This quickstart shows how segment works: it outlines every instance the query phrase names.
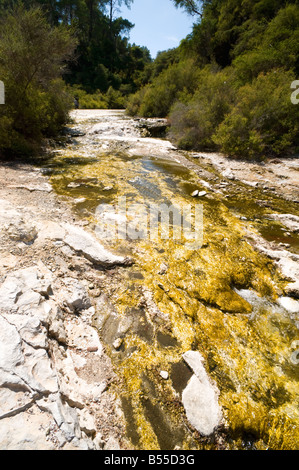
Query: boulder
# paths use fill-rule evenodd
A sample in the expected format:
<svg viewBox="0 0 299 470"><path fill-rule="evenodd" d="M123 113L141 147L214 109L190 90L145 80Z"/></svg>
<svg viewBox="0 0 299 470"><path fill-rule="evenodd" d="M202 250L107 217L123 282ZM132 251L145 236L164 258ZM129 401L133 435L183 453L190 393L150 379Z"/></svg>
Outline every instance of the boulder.
<svg viewBox="0 0 299 470"><path fill-rule="evenodd" d="M34 224L30 221L24 220L23 216L19 210L7 200L0 199L0 223L1 231L6 233L9 238L14 241L23 242L26 244L30 244L34 242L38 234L38 232Z"/></svg>
<svg viewBox="0 0 299 470"><path fill-rule="evenodd" d="M28 412L18 413L17 415L6 418L0 420L0 450L54 450L55 448L54 442L47 438L47 432L50 428L53 421L51 415L42 412L36 407L32 407L29 414Z"/></svg>
<svg viewBox="0 0 299 470"><path fill-rule="evenodd" d="M76 279L72 278L66 278L63 280L64 288L58 293L58 298L63 305L72 313L78 313L91 307L91 302L87 291L80 281Z"/></svg>
<svg viewBox="0 0 299 470"><path fill-rule="evenodd" d="M53 283L52 273L40 262L36 265L31 267L18 270L9 273L0 287L0 312L7 313L15 313L39 317L38 318L42 321L47 322L48 313L47 312L47 307L44 301L48 296L52 294L52 281Z"/></svg>
<svg viewBox="0 0 299 470"><path fill-rule="evenodd" d="M212 382L207 374L203 364L203 358L199 352L195 351L188 351L182 356L194 373L187 385L182 394L182 402L184 406L188 420L193 427L204 436L210 436L221 423L222 417L221 409L218 403L219 391L216 386Z"/></svg>
<svg viewBox="0 0 299 470"><path fill-rule="evenodd" d="M103 247L99 242L92 234L87 232L80 227L69 225L71 224L63 224L66 234L63 240L67 245L77 253L84 256L93 263L97 265L107 266L120 265L124 265L131 264L131 261L126 258L119 256L113 254Z"/></svg>
<svg viewBox="0 0 299 470"><path fill-rule="evenodd" d="M291 231L297 233L299 232L299 216L297 216L293 214L268 214L267 217L268 218L279 221L280 222L284 225Z"/></svg>

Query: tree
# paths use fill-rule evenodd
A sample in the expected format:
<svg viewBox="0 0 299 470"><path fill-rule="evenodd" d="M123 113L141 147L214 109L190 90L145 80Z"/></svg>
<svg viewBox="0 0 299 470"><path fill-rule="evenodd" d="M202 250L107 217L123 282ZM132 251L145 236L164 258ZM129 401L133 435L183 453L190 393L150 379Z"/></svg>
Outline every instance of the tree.
<svg viewBox="0 0 299 470"><path fill-rule="evenodd" d="M46 19L39 7L26 10L20 6L1 17L0 28L0 75L5 84L6 92L6 102L0 111L0 148L23 152L26 147L31 149L42 142L43 138L55 136L68 117L68 111L72 105L61 78L67 62L72 58L76 43L74 38L65 27L61 26L53 28L48 24Z"/></svg>
<svg viewBox="0 0 299 470"><path fill-rule="evenodd" d="M201 5L202 1L200 0L173 0L176 7L180 7L185 9L189 15L199 15L200 17L202 16L201 9Z"/></svg>
<svg viewBox="0 0 299 470"><path fill-rule="evenodd" d="M104 4L105 3L109 13L109 19L110 27L112 27L112 24L115 17L115 13L120 11L119 10L119 9L123 3L124 3L129 9L134 0L104 0Z"/></svg>

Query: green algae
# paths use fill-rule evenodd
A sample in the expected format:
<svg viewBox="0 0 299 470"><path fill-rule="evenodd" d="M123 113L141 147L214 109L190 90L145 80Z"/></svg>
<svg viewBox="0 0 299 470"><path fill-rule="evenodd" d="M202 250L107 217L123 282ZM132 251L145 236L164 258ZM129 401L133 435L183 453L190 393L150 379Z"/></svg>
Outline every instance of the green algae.
<svg viewBox="0 0 299 470"><path fill-rule="evenodd" d="M202 200L204 215L203 245L196 250L188 250L182 241L155 239L104 241L110 249L123 250L132 255L135 261L134 266L121 272L114 284L108 278L104 289L117 314L102 328L102 318L98 321L100 335L107 347L121 381L120 388L129 437L136 448L151 450L178 447L188 449L219 448L217 440L202 439L188 424L179 399L190 373L182 361L182 354L190 349L199 350L206 360L207 369L220 389L220 401L224 414L224 433L227 449L255 448L260 449L298 449L298 370L290 362L291 344L299 335L293 319L280 310L275 302L283 289L284 283L270 260L253 249L246 239L240 214L252 219L252 228L261 232L262 218L270 212L279 210L284 212L288 203L270 195L271 209L252 202L262 198L259 190L246 191L244 186L234 184L228 199L215 194ZM85 160L67 149L51 161L52 174L51 181L57 193L74 200L74 210L96 225L95 210L99 204L106 203L116 206L119 196L126 196L129 202L170 202L178 207L193 201L190 193L198 187L196 175L191 171L165 160L101 154ZM256 293L257 297L268 299L266 306L255 308L249 300L241 296L242 289ZM122 346L117 350L112 346L118 335L118 325L128 319L131 327L122 336ZM152 310L144 294L145 290L151 293L156 310ZM169 379L164 381L158 373L162 370L169 372ZM83 197L86 201L76 203L75 199ZM73 182L77 183L76 188L68 186ZM168 268L161 271L161 265Z"/></svg>

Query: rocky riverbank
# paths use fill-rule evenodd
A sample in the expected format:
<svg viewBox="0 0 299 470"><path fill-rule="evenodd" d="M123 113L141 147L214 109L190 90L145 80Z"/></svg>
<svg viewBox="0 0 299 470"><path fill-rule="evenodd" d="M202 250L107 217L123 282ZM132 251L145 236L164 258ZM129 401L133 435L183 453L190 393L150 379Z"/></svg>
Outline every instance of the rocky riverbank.
<svg viewBox="0 0 299 470"><path fill-rule="evenodd" d="M127 260L109 252L75 219L67 203L55 195L47 181L40 171L26 165L2 165L0 167L0 218L1 222L0 299L0 385L0 449L11 449L117 449L127 447L124 431L124 422L118 399L110 389L111 383L117 381L112 365L91 323L91 319L94 314L94 298L101 286L101 269L127 264Z"/></svg>
<svg viewBox="0 0 299 470"><path fill-rule="evenodd" d="M232 161L220 155L179 152L169 141L142 136L145 123L121 117L123 113L76 111L73 115L76 124L67 132L67 146L55 149L54 156L75 165L92 160L102 165L97 171L101 178L77 174L78 166L65 178L60 170L50 178L47 169L21 164L1 164L0 169L0 323L0 449L97 449L172 448L185 442L191 448L228 448L243 444L230 444L227 437L231 432L236 442L249 432L253 425L257 426L255 439L263 446L263 440L268 434L276 447L280 437L275 424L274 409L292 418L289 427L280 431L286 435L294 424L294 414L287 397L295 397L293 381L294 367L287 367L285 398L281 398L282 378L287 345L294 332L284 316L298 322L298 303L299 254L296 243L299 229L298 216L293 209L298 201L298 159L274 160L261 164ZM93 204L93 188L104 195L116 192L116 184L123 192L128 181L145 195L152 197L159 194L151 178L153 168L144 163L148 179L144 181L130 173L132 165L123 164L141 155L176 163L179 176L182 167L188 169L196 176L190 188L190 198L195 185L211 204L204 207L214 225L204 241L202 258L192 258L181 251L163 255L164 250L142 246L131 250L101 241L95 235L88 205L80 193L80 187ZM273 315L273 322L282 322L287 332L283 345L262 314L259 325L257 310L250 308L254 294L247 287L247 272L255 289L273 289L273 305L283 310L283 317ZM265 222L275 224L275 236L262 236ZM196 292L191 274L201 287L211 283L211 290ZM223 273L236 280L237 292L227 285ZM272 353L274 349L278 361L272 373ZM131 394L120 396L124 381ZM259 374L269 373L263 384L259 384ZM297 446L287 436L286 446ZM267 430L259 423L267 419ZM257 337L260 343L254 358ZM169 183L176 189L177 179ZM250 329L256 320L257 330ZM214 217L215 203L219 210ZM191 258L192 265L184 271ZM119 171L119 182L114 179Z"/></svg>

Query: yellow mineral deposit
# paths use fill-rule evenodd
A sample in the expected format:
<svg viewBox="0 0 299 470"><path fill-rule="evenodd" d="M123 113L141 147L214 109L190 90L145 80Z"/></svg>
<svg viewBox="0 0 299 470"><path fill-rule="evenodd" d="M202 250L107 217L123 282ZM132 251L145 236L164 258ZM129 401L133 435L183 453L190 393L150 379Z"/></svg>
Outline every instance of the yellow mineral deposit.
<svg viewBox="0 0 299 470"><path fill-rule="evenodd" d="M209 197L200 199L204 215L202 248L189 251L180 240L109 240L109 247L130 254L134 260L134 265L119 272L117 285L107 278L105 290L120 318L132 317L132 325L136 321L133 313L135 308L144 315L138 325L127 332L116 351L112 344L106 344L121 381L116 392L122 396L129 435L136 448L146 449L173 448L176 444L182 448L213 448L213 441L199 439L196 431L185 426L185 419L179 393L174 389L172 367L182 361L182 355L189 350L198 350L204 357L207 371L220 390L219 402L223 411L223 435L229 435L227 446L234 449L247 447L279 449L295 449L298 444L298 371L289 361L291 343L297 334L295 324L274 305L285 284L276 271L270 259L255 250L248 241L241 220L217 192L210 192ZM96 223L93 212L100 203L107 203L116 207L119 196L125 196L129 202L148 204L167 202L177 206L193 202L192 192L197 186L198 177L193 171L180 168L177 163L160 158L120 152L104 152L84 147L84 155L79 154L83 148L70 146L55 156L52 162L53 174L51 182L58 193L84 201L77 204L76 209L91 225ZM151 311L143 294L149 291L156 310ZM173 341L163 345L158 339L158 332ZM162 370L169 373L169 380L163 380L159 374ZM245 215L260 210L252 204ZM68 185L73 181L79 184L75 189ZM253 189L249 198L254 198ZM242 201L246 198L243 190Z"/></svg>

